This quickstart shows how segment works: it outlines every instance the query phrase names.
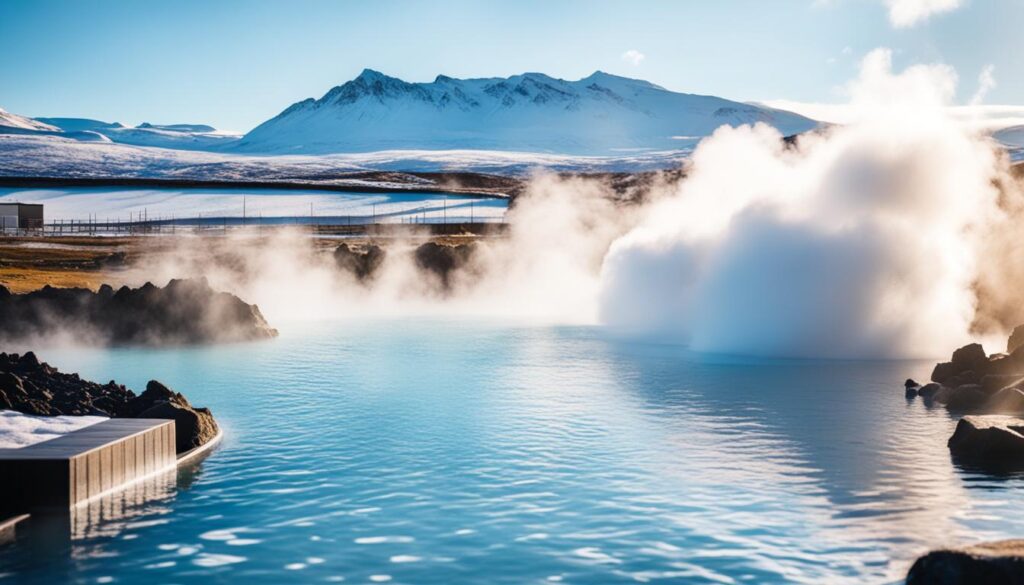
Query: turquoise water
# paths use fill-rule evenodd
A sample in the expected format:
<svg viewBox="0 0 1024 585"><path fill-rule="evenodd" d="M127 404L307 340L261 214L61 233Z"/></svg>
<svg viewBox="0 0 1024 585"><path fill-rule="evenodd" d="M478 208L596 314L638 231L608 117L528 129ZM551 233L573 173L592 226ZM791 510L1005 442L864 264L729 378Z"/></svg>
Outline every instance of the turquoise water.
<svg viewBox="0 0 1024 585"><path fill-rule="evenodd" d="M696 356L674 346L632 344L607 338L597 328L556 328L422 321L284 326L282 338L264 343L189 349L52 350L39 352L46 361L96 380L116 379L138 389L155 377L212 409L226 431L225 441L204 462L147 486L150 498L109 503L77 519L70 539L66 527L35 533L0 552L0 583L317 583L619 583L642 582L743 583L883 583L900 581L913 558L931 546L1024 535L1024 479L973 474L951 465L945 443L955 423L946 413L903 398L902 380L909 375L924 377L930 365L922 362L777 362Z"/></svg>

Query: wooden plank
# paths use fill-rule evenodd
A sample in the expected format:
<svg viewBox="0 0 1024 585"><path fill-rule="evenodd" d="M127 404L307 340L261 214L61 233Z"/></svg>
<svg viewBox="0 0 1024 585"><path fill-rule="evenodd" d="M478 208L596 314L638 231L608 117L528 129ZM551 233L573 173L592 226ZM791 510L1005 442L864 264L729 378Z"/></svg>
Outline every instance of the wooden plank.
<svg viewBox="0 0 1024 585"><path fill-rule="evenodd" d="M112 457L112 467L111 480L113 485L119 485L125 482L123 461L124 447L124 440L110 444L110 449Z"/></svg>
<svg viewBox="0 0 1024 585"><path fill-rule="evenodd" d="M100 464L100 484L102 492L110 490L113 485L113 480L112 450L109 445L102 448L98 449Z"/></svg>
<svg viewBox="0 0 1024 585"><path fill-rule="evenodd" d="M137 438L138 437L132 436L124 439L124 477L128 480L136 477L135 466L135 453Z"/></svg>
<svg viewBox="0 0 1024 585"><path fill-rule="evenodd" d="M100 468L99 454L97 450L87 453L86 457L88 481L88 488L87 497L92 497L101 493Z"/></svg>

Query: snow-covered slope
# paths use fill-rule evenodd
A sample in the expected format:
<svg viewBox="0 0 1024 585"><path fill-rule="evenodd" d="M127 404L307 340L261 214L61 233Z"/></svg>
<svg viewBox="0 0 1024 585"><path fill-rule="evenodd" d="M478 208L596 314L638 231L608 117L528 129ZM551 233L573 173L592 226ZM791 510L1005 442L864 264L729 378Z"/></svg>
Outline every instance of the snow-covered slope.
<svg viewBox="0 0 1024 585"><path fill-rule="evenodd" d="M481 150L416 150L320 155L249 156L241 154L161 149L108 143L98 144L56 136L24 135L5 135L0 132L0 175L14 177L107 178L142 178L186 180L332 182L343 173L363 171L403 171L410 172L467 171L505 175L527 175L539 168L555 171L612 172L655 170L675 167L690 154L690 149L618 153L613 156L589 156Z"/></svg>
<svg viewBox="0 0 1024 585"><path fill-rule="evenodd" d="M223 145L235 141L239 138L238 134L219 131L210 126L195 124L155 125L144 123L134 128L122 127L106 129L100 131L113 141L118 143L139 146L147 146L185 150L216 150Z"/></svg>
<svg viewBox="0 0 1024 585"><path fill-rule="evenodd" d="M794 113L712 97L672 92L651 83L598 72L577 82L556 79L540 73L528 73L507 78L461 79L439 76L432 83L410 83L366 69L357 78L332 89L319 100L307 99L292 105L276 117L258 126L230 148L245 152L298 153L363 152L396 149L482 149L554 152L570 154L602 154L639 149L670 149L693 143L721 126L763 122L777 127L783 134L794 134L814 128L818 123Z"/></svg>
<svg viewBox="0 0 1024 585"><path fill-rule="evenodd" d="M32 131L53 132L59 131L59 129L51 125L29 118L8 112L0 107L0 127Z"/></svg>
<svg viewBox="0 0 1024 585"><path fill-rule="evenodd" d="M234 133L219 131L210 126L198 124L155 125L144 123L134 128L126 127L117 122L107 122L84 118L68 118L62 117L33 119L0 110L0 134L22 134L59 137L88 142L111 142L139 146L147 146L185 150L216 150L223 145L237 140L240 135Z"/></svg>
<svg viewBox="0 0 1024 585"><path fill-rule="evenodd" d="M35 121L44 123L65 132L94 131L101 131L119 128L123 128L122 124L115 122L111 123L98 120L83 118L68 118L64 117L52 118L42 118L35 118Z"/></svg>

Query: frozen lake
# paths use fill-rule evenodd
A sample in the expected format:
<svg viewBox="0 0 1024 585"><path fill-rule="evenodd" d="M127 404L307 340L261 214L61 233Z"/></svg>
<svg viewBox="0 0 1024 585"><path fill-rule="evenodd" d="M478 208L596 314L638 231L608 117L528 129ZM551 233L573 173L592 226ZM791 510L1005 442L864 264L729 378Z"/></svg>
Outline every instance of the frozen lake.
<svg viewBox="0 0 1024 585"><path fill-rule="evenodd" d="M182 470L158 500L116 508L74 540L55 545L45 533L0 550L1 583L104 583L204 582L579 583L899 583L913 559L930 547L1024 534L1024 478L981 475L952 465L945 443L956 422L947 413L904 398L902 380L925 377L931 363L744 360L695 355L679 347L619 343L592 327L529 327L431 320L321 323L282 329L282 338L263 343L182 349L50 349L39 355L59 368L98 380L115 379L137 389L154 377L214 411L226 432L224 443L195 470Z"/></svg>
<svg viewBox="0 0 1024 585"><path fill-rule="evenodd" d="M380 222L442 222L501 221L507 208L507 200L500 198L467 196L459 194L401 192L371 193L278 189L161 188L114 187L102 188L82 187L36 189L18 188L0 188L0 202L13 201L44 204L45 222L64 221L86 221L92 218L99 222L139 220L142 216L151 221L233 217L264 218L300 218L321 221L325 218L358 218Z"/></svg>

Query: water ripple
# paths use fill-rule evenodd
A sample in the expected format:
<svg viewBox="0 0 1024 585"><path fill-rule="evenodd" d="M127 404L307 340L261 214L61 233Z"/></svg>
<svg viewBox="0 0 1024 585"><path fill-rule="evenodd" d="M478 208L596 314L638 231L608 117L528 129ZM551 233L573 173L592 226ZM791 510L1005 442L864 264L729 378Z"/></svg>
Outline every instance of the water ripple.
<svg viewBox="0 0 1024 585"><path fill-rule="evenodd" d="M455 583L597 583L675 581L699 583L898 583L915 555L933 546L1024 534L1022 477L994 477L952 466L944 443L956 422L942 411L904 400L900 382L908 376L926 377L928 363L772 362L696 356L670 346L623 346L588 328L530 328L431 322L322 323L269 343L177 350L60 350L46 353L48 361L93 379L119 379L137 388L156 377L212 409L227 431L224 444L195 470L179 473L175 490L158 502L128 504L104 513L74 540L41 548L21 543L0 553L1 583L91 583L112 575L120 583L161 581Z"/></svg>

